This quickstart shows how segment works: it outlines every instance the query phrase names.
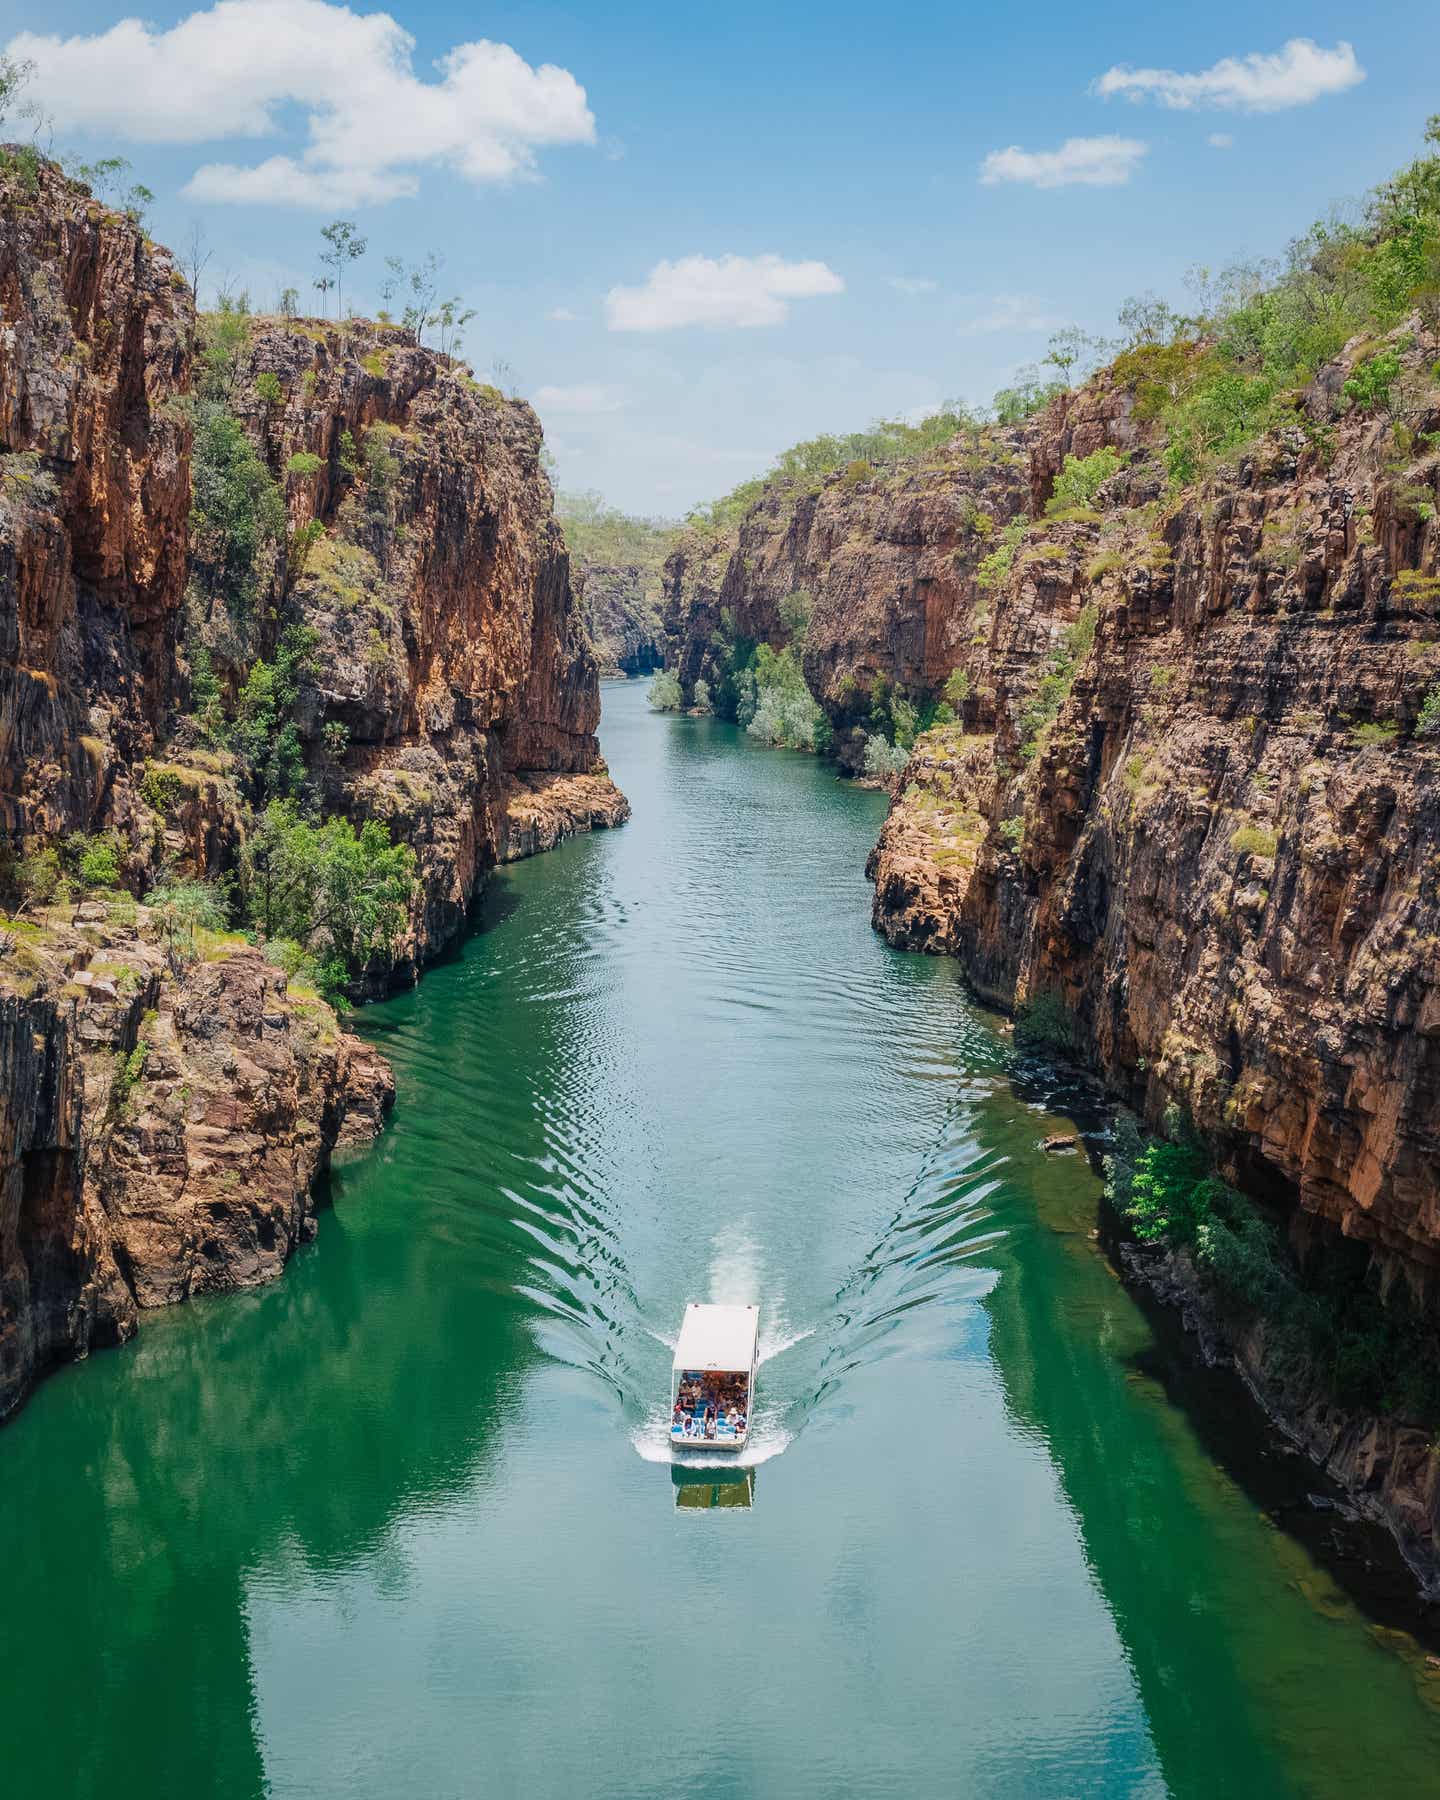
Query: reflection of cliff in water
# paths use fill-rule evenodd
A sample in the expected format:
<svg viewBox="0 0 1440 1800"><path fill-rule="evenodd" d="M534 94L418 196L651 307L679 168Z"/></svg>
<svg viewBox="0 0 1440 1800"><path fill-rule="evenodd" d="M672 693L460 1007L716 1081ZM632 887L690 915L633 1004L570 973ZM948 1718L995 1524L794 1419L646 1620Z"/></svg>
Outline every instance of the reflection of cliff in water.
<svg viewBox="0 0 1440 1800"><path fill-rule="evenodd" d="M1252 1469L1242 1469L1235 1454L1256 1430L1245 1393L1233 1374L1200 1368L1167 1319L1156 1334L1094 1241L1100 1206L1100 1181L1079 1156L1046 1156L1037 1145L1049 1125L1039 1107L1089 1128L1099 1123L1086 1090L1051 1071L1021 1068L995 1095L982 1120L982 1135L1012 1145L1029 1136L1035 1151L1011 1155L996 1210L1035 1221L1010 1235L996 1258L1003 1278L984 1303L990 1316L990 1350L1015 1419L1043 1436L1078 1523L1086 1554L1132 1664L1167 1781L1175 1796L1295 1792L1286 1782L1297 1765L1308 1774L1307 1797L1340 1793L1381 1750L1403 1756L1412 1781L1434 1746L1416 1735L1413 1701L1402 1681L1382 1688L1368 1675L1375 1640L1361 1629L1337 1630L1318 1658L1308 1609L1355 1623L1341 1591L1296 1541L1273 1529L1278 1489L1321 1483L1298 1459L1251 1444ZM1266 1685L1280 1670L1290 1696L1305 1695L1306 1732L1279 1742L1266 1706ZM1373 1714L1361 1732L1348 1699L1364 1685ZM1137 1408L1135 1389L1148 1390L1154 1404Z"/></svg>
<svg viewBox="0 0 1440 1800"><path fill-rule="evenodd" d="M712 1470L671 1465L671 1475L676 1510L692 1511L736 1508L749 1509L754 1503L756 1470L752 1467L718 1466Z"/></svg>
<svg viewBox="0 0 1440 1800"><path fill-rule="evenodd" d="M397 1064L402 1129L334 1176L335 1212L322 1215L318 1240L274 1287L208 1300L151 1321L133 1346L57 1375L5 1434L0 1533L16 1554L0 1625L4 1759L27 1771L55 1769L54 1794L264 1793L246 1618L250 1590L289 1558L320 1580L384 1556L388 1533L413 1508L463 1496L496 1456L550 1317L536 1272L536 1222L568 1242L576 1236L572 1198L537 1179L528 1210L505 1193L495 1166L545 1168L553 1134L526 1098L550 1081L567 1021L563 1004L501 1057L493 1050L491 1013L466 1002L481 971L453 964L380 1014L361 1018ZM56 1726L56 1694L86 1694L86 1741L97 1746L95 1767ZM155 1694L177 1694L163 1742L154 1739ZM127 1604L97 1618L94 1597L120 1593ZM459 963L480 962L483 939L473 940ZM114 1768L115 1747L128 1746L128 1774ZM481 1070L458 1091L452 1069Z"/></svg>

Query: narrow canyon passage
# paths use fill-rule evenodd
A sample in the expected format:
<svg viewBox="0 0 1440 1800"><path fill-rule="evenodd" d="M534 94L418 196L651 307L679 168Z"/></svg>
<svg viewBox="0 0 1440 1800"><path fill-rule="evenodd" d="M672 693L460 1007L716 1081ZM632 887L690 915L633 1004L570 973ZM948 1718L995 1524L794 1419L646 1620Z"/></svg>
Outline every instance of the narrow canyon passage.
<svg viewBox="0 0 1440 1800"><path fill-rule="evenodd" d="M1276 1450L1238 1473L1223 1460L1228 1389L1190 1376L1117 1281L1094 1240L1099 1183L1078 1156L1046 1157L1041 1140L1070 1125L1063 1088L1011 1075L999 1025L967 1001L952 963L893 952L871 933L864 864L886 804L813 759L758 749L730 725L648 713L640 683L605 689L604 746L633 822L502 873L463 952L412 992L360 1015L399 1078L393 1128L335 1175L335 1210L276 1287L157 1315L134 1345L53 1377L0 1439L0 1531L11 1550L0 1622L0 1736L9 1791L71 1795L547 1796L1330 1795L1428 1790L1440 1748L1440 1680L1417 1648L1366 1616L1271 1512L1316 1481ZM675 1467L665 1436L668 1346L687 1298L759 1299L764 1312L759 1404L743 1471Z"/></svg>

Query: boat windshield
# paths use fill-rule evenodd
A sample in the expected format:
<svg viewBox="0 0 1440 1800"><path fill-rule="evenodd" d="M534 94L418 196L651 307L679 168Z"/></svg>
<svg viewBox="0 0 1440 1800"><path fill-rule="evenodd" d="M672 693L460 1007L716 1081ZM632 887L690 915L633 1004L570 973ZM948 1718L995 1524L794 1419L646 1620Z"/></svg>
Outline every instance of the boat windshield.
<svg viewBox="0 0 1440 1800"><path fill-rule="evenodd" d="M678 1375L672 1417L671 1436L677 1441L698 1439L717 1443L742 1441L747 1432L750 1402L750 1381L748 1372L729 1372L682 1370Z"/></svg>

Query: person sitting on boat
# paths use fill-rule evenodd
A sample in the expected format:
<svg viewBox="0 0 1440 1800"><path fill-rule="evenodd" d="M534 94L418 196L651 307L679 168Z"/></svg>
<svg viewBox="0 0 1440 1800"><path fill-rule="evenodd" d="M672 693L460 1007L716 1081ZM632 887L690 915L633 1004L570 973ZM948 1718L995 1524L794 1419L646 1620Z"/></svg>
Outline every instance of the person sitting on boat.
<svg viewBox="0 0 1440 1800"><path fill-rule="evenodd" d="M672 1430L682 1430L688 1416L681 1400L677 1399L672 1416Z"/></svg>

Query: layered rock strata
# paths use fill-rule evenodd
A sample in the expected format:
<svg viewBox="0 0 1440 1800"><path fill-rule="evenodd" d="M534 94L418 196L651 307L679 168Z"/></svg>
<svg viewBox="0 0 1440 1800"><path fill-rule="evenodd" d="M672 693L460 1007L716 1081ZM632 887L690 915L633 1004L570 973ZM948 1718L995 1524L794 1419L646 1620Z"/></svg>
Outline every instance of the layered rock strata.
<svg viewBox="0 0 1440 1800"><path fill-rule="evenodd" d="M123 925L92 904L72 924L65 908L11 924L0 937L0 1060L5 1072L0 1133L0 1419L13 1410L47 1367L133 1335L142 1309L273 1280L297 1245L313 1235L317 1189L335 1143L372 1137L394 1093L387 1066L337 1024L319 997L294 988L256 949L240 941L216 939L192 962L177 965L144 907Z"/></svg>
<svg viewBox="0 0 1440 1800"><path fill-rule="evenodd" d="M488 868L628 814L598 755L598 687L531 412L393 327L225 316L222 330L199 331L185 278L133 217L106 207L51 165L11 155L0 169L0 815L9 888L20 860L99 832L117 849L123 888L100 905L31 907L0 927L0 1417L12 1410L47 1367L130 1335L143 1308L272 1279L313 1228L314 1193L333 1146L375 1134L393 1089L386 1066L338 1026L330 1008L247 945L136 907L162 870L220 878L234 872L258 797L232 737L194 716L202 660L232 717L249 671L288 643L303 642L292 717L302 804L315 812L382 821L418 855L417 897L399 944L365 971L361 992L406 980L460 932ZM216 422L228 505L244 485L235 420L279 488L284 517L258 538L242 594L192 499L195 433Z"/></svg>

